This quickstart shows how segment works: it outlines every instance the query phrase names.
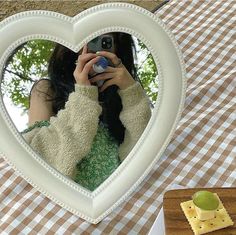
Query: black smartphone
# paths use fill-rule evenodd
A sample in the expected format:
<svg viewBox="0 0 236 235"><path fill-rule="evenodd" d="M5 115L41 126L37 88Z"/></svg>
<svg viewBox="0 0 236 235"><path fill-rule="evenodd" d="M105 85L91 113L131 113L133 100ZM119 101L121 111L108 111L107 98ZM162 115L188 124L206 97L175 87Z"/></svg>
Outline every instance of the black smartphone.
<svg viewBox="0 0 236 235"><path fill-rule="evenodd" d="M104 34L97 37L90 41L87 45L87 52L90 53L95 53L98 51L109 51L107 52L115 53L114 39L112 35L108 34ZM105 81L102 80L97 82L97 86L100 87L104 84ZM112 66L114 66L110 59L106 58L108 62L108 66L114 67ZM94 70L96 73L90 77L92 77L95 76L98 72L97 73L95 69Z"/></svg>

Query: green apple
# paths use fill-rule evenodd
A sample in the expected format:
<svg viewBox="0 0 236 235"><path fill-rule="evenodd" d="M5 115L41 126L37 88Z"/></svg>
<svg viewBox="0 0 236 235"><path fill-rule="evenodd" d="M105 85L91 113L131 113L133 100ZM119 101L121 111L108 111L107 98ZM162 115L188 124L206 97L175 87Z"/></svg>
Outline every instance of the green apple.
<svg viewBox="0 0 236 235"><path fill-rule="evenodd" d="M193 198L193 203L198 207L203 210L215 210L217 209L219 205L219 201L217 197L211 192L207 191L199 191L195 193L192 198Z"/></svg>

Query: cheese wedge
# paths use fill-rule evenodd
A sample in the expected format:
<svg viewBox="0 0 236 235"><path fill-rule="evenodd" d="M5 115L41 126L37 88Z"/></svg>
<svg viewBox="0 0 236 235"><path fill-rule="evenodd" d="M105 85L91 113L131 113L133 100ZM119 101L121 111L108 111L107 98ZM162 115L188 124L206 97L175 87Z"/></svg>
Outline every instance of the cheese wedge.
<svg viewBox="0 0 236 235"><path fill-rule="evenodd" d="M197 218L202 221L211 219L215 217L216 210L204 210L200 208L195 205L194 207L197 214Z"/></svg>

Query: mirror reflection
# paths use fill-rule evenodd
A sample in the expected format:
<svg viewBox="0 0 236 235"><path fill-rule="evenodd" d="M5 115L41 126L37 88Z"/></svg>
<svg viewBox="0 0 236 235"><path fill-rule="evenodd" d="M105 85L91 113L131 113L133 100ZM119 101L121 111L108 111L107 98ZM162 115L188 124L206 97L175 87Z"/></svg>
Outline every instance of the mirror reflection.
<svg viewBox="0 0 236 235"><path fill-rule="evenodd" d="M33 40L19 46L12 54L5 65L1 87L5 106L17 128L22 134L27 143L47 162L63 174L87 189L93 191L110 176L128 155L142 134L151 116L151 112L157 99L158 89L158 74L152 55L144 44L138 39L126 33L116 32L102 35L94 39L86 45L77 53L59 44L44 40Z"/></svg>

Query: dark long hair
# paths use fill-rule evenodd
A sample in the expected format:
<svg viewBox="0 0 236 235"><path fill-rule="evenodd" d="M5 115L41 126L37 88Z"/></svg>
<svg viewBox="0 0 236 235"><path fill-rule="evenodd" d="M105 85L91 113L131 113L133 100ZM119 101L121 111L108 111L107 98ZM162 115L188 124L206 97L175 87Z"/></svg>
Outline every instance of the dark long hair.
<svg viewBox="0 0 236 235"><path fill-rule="evenodd" d="M74 91L75 87L74 88L75 80L73 74L75 67L75 62L78 57L78 53L76 53L65 47L57 43L50 59L48 69L48 73L51 83L51 88L54 92L53 105L53 111L55 115L63 108L64 110L65 104L68 99L69 94ZM99 100L103 102L103 109L102 114L100 118L101 121L107 124L109 130L112 135L118 142L120 144L123 142L125 129L119 118L119 115L122 109L122 104L121 99L117 92L118 87L115 85L109 87L103 92L99 94ZM133 78L137 81L137 75L136 68L134 64L134 59L136 59L136 52L134 42L130 34L123 33L117 32L113 33L115 46L116 46L116 55L121 59L123 64L127 69Z"/></svg>

